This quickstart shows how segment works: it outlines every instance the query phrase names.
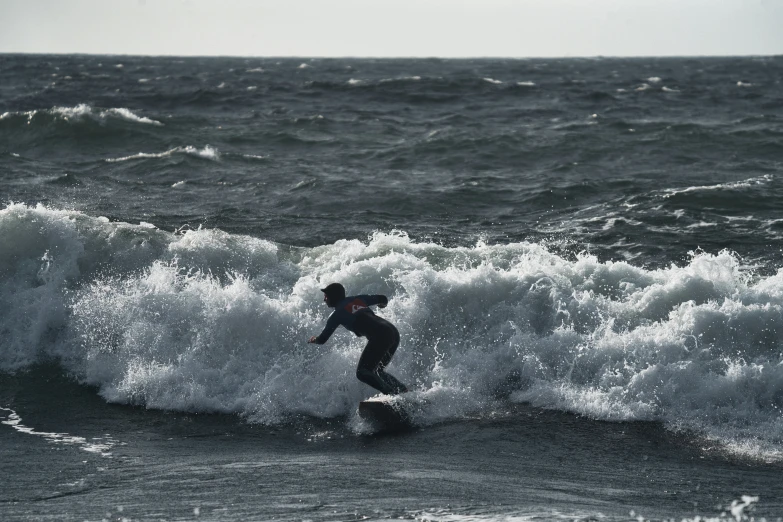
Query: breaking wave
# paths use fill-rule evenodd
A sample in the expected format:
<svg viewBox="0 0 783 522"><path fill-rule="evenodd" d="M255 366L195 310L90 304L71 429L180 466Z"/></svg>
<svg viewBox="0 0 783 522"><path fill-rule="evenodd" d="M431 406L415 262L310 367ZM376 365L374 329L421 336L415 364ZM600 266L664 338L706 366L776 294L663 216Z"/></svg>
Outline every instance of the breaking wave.
<svg viewBox="0 0 783 522"><path fill-rule="evenodd" d="M12 204L0 211L0 244L13 246L0 250L0 371L15 373L52 358L83 383L96 386L107 401L168 410L233 413L256 423L281 424L298 415L351 419L357 402L373 393L353 375L363 341L341 329L324 346L307 345L305 339L321 330L327 315L318 288L339 280L353 293L384 293L392 299L381 313L400 328L402 342L391 371L430 400L416 421L423 424L470 415L488 415L509 403L521 402L611 421L652 420L718 443L734 453L769 460L783 459L783 273L757 277L731 252L697 253L685 265L651 270L624 262L603 262L585 253L568 259L537 243L483 244L452 248L413 240L401 232L375 234L365 241L343 240L311 248L295 248L258 238L205 229L171 233L142 222L138 226L72 211Z"/></svg>

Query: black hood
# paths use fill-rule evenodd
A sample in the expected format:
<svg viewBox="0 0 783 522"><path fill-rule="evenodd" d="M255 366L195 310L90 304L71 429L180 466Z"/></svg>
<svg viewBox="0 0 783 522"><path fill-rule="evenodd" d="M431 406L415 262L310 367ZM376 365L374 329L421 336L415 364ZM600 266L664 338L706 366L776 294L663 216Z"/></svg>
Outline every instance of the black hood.
<svg viewBox="0 0 783 522"><path fill-rule="evenodd" d="M335 306L346 297L346 292L344 287L339 283L333 283L320 290L327 296L328 300L328 304L331 306Z"/></svg>

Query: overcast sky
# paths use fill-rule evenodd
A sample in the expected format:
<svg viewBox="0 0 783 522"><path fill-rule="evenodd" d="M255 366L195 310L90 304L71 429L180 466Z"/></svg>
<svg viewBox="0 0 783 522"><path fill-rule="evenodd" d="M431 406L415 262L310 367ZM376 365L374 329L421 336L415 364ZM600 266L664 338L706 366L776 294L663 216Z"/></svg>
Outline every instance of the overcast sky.
<svg viewBox="0 0 783 522"><path fill-rule="evenodd" d="M268 56L482 57L753 55L783 54L783 0L353 0L0 0L0 52Z"/></svg>

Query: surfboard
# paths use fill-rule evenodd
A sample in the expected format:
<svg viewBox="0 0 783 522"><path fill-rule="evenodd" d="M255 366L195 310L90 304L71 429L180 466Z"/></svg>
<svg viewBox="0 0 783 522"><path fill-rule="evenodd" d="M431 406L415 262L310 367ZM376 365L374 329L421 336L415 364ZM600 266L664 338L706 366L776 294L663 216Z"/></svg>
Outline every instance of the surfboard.
<svg viewBox="0 0 783 522"><path fill-rule="evenodd" d="M358 414L361 418L373 425L374 428L379 431L397 431L411 429L413 426L410 415L406 410L402 401L383 397L385 398L374 398L359 402Z"/></svg>

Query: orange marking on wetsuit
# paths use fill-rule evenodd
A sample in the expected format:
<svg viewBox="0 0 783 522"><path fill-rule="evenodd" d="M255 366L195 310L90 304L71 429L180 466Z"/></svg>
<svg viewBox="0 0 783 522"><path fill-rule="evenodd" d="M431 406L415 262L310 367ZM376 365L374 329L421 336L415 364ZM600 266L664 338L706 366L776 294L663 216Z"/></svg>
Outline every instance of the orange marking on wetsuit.
<svg viewBox="0 0 783 522"><path fill-rule="evenodd" d="M354 314L360 310L367 308L366 303L362 300L357 298L345 306L345 310L350 313Z"/></svg>

